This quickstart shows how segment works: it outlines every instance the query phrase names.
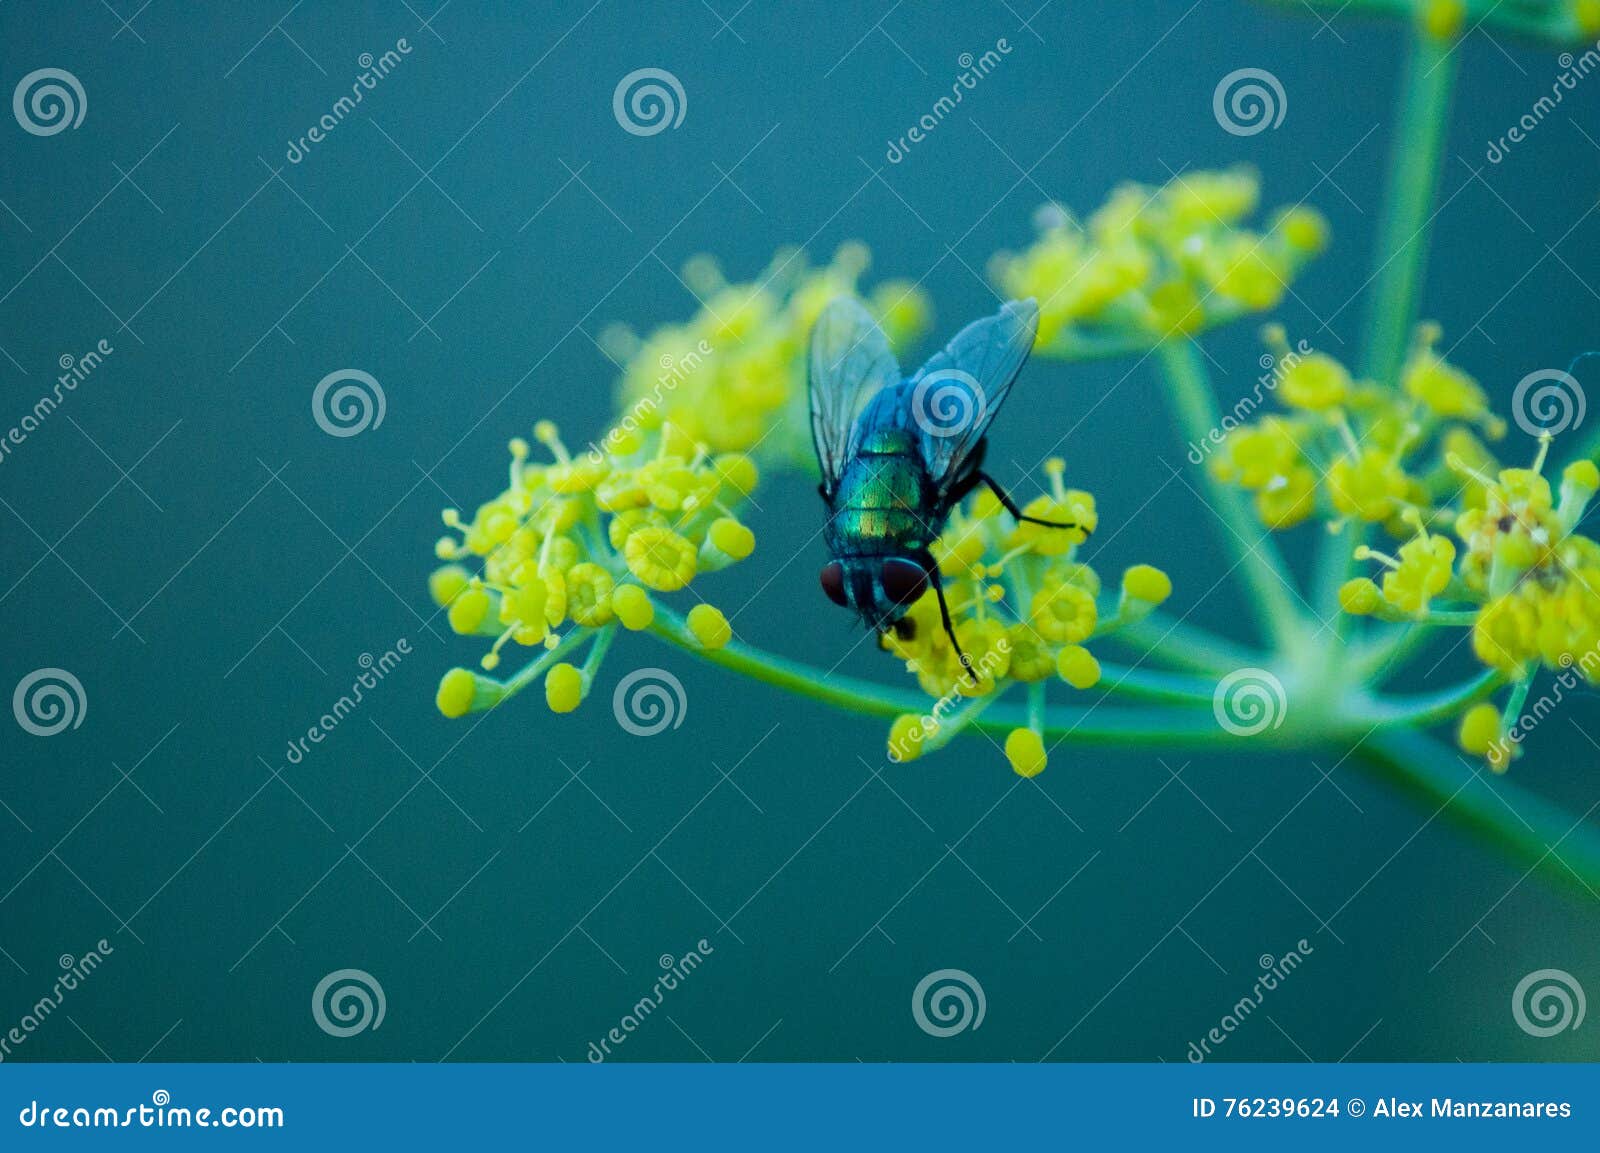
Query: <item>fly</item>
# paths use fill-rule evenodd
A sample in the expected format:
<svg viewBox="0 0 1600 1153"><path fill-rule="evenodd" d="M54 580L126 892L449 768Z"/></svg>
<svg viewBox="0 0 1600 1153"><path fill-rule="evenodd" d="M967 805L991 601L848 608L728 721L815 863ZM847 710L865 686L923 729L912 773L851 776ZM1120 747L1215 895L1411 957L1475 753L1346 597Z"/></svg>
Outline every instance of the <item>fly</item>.
<svg viewBox="0 0 1600 1153"><path fill-rule="evenodd" d="M987 485L1014 519L1053 528L1076 529L1079 525L1025 516L1007 492L982 469L987 431L1033 347L1039 312L1034 299L1007 302L995 315L969 324L912 376L904 379L885 337L864 307L852 297L839 297L823 310L812 331L809 360L809 392L813 440L822 476L819 490L829 512L823 536L831 559L820 571L821 588L833 603L852 608L878 633L903 627L906 613L931 585L937 597L943 627L968 675L977 680L971 661L956 639L938 568L929 548L944 528L952 509L979 484Z"/></svg>

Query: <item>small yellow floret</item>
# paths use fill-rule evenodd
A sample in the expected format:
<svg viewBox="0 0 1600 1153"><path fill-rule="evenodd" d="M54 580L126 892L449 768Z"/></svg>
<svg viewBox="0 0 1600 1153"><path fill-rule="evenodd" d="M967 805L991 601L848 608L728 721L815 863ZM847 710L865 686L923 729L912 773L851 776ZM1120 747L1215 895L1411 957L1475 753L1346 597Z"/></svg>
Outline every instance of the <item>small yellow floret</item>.
<svg viewBox="0 0 1600 1153"><path fill-rule="evenodd" d="M697 572L697 551L694 545L676 532L664 527L646 526L629 534L623 549L625 560L630 571L647 587L661 591L675 591L686 586Z"/></svg>
<svg viewBox="0 0 1600 1153"><path fill-rule="evenodd" d="M583 694L583 680L581 672L570 663L562 662L551 667L545 678L545 693L548 706L554 713L567 713L576 709L581 702Z"/></svg>
<svg viewBox="0 0 1600 1153"><path fill-rule="evenodd" d="M687 624L691 632L702 645L709 649L721 649L732 639L731 627L722 612L711 605L702 603L691 609L687 615Z"/></svg>
<svg viewBox="0 0 1600 1153"><path fill-rule="evenodd" d="M723 517L713 521L707 533L712 545L735 560L741 560L751 555L755 547L755 536L749 528L731 517Z"/></svg>
<svg viewBox="0 0 1600 1153"><path fill-rule="evenodd" d="M1600 470L1592 460L1582 459L1569 464L1563 472L1563 479L1574 487L1592 492L1600 489Z"/></svg>
<svg viewBox="0 0 1600 1153"><path fill-rule="evenodd" d="M647 593L637 585L625 584L615 588L611 598L613 610L623 626L631 631L640 631L649 627L655 618L653 605Z"/></svg>
<svg viewBox="0 0 1600 1153"><path fill-rule="evenodd" d="M1057 671L1061 678L1075 689L1084 690L1094 687L1101 679L1101 668L1096 658L1085 648L1075 645L1066 645L1060 652L1057 658Z"/></svg>
<svg viewBox="0 0 1600 1153"><path fill-rule="evenodd" d="M1004 749L1008 760L1016 773L1024 777L1033 777L1043 771L1047 764L1047 756L1041 736L1029 728L1018 728L1009 733L1006 739Z"/></svg>
<svg viewBox="0 0 1600 1153"><path fill-rule="evenodd" d="M475 676L466 668L456 667L451 669L441 678L436 695L436 706L443 716L453 719L461 717L469 711L475 695Z"/></svg>
<svg viewBox="0 0 1600 1153"><path fill-rule="evenodd" d="M429 575L429 592L435 604L442 607L448 604L470 584L471 575L462 565L443 565Z"/></svg>
<svg viewBox="0 0 1600 1153"><path fill-rule="evenodd" d="M1376 584L1370 578L1354 578L1344 583L1339 590L1339 600L1342 610L1353 615L1369 615L1378 610L1382 602L1382 595Z"/></svg>
<svg viewBox="0 0 1600 1153"><path fill-rule="evenodd" d="M1459 35L1465 22L1466 10L1463 0L1427 0L1421 12L1423 27L1427 34L1437 39L1452 39Z"/></svg>
<svg viewBox="0 0 1600 1153"><path fill-rule="evenodd" d="M1123 591L1129 597L1155 605L1161 604L1171 595L1172 585L1169 576L1161 570L1151 565L1139 564L1125 570L1122 580Z"/></svg>
<svg viewBox="0 0 1600 1153"><path fill-rule="evenodd" d="M475 633L486 617L490 606L490 596L482 587L470 587L458 594L451 603L448 612L448 619L452 629L459 634L470 634Z"/></svg>
<svg viewBox="0 0 1600 1153"><path fill-rule="evenodd" d="M1491 748L1500 738L1501 712L1492 704L1482 703L1470 709L1461 719L1458 731L1458 742L1463 751L1476 756L1487 756Z"/></svg>
<svg viewBox="0 0 1600 1153"><path fill-rule="evenodd" d="M928 735L924 730L923 718L910 714L901 714L892 722L888 738L888 756L891 761L902 763L917 759L923 751L923 741Z"/></svg>

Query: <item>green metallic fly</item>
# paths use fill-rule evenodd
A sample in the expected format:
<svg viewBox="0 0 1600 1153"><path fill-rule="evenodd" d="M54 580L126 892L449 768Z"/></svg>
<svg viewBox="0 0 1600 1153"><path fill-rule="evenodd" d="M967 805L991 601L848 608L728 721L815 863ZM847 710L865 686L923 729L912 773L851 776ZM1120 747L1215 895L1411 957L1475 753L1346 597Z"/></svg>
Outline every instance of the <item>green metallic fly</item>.
<svg viewBox="0 0 1600 1153"><path fill-rule="evenodd" d="M1034 299L1007 302L996 315L969 324L912 376L904 379L882 331L857 299L841 296L828 304L812 329L809 362L809 390L813 440L822 476L819 490L829 512L823 538L831 558L819 574L824 593L839 606L853 608L876 633L909 628L906 613L931 585L938 598L943 626L968 674L976 679L970 660L957 642L931 545L941 533L953 507L979 484L987 484L1013 518L1053 528L1076 529L1078 525L1025 516L1004 489L982 469L987 431L1031 351L1037 329L1038 308Z"/></svg>

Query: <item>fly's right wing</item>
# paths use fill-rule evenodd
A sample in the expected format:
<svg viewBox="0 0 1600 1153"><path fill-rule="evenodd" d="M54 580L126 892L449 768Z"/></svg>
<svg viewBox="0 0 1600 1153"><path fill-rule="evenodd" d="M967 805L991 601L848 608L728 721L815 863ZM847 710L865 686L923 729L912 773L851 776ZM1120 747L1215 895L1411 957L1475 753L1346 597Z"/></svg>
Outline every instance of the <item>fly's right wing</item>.
<svg viewBox="0 0 1600 1153"><path fill-rule="evenodd" d="M809 399L814 446L822 476L823 496L831 500L847 458L850 435L858 416L875 393L900 381L899 367L884 334L862 304L853 297L845 296L832 300L821 313L812 329L809 357Z"/></svg>

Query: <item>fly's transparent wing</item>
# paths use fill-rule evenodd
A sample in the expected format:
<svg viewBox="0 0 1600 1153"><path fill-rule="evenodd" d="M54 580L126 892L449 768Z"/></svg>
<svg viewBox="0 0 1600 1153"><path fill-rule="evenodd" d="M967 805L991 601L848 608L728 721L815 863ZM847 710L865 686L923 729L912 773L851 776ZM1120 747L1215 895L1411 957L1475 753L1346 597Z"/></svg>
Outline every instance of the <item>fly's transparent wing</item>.
<svg viewBox="0 0 1600 1153"><path fill-rule="evenodd" d="M821 472L824 493L831 499L848 454L848 443L855 420L870 398L884 387L899 383L899 368L884 335L863 305L852 297L839 297L830 302L818 317L811 334L809 361L809 394L813 440Z"/></svg>
<svg viewBox="0 0 1600 1153"><path fill-rule="evenodd" d="M941 495L946 495L965 479L969 463L976 467L974 455L1032 349L1037 329L1038 307L1032 298L1006 303L996 315L968 324L902 387L912 426L916 428L925 465Z"/></svg>

